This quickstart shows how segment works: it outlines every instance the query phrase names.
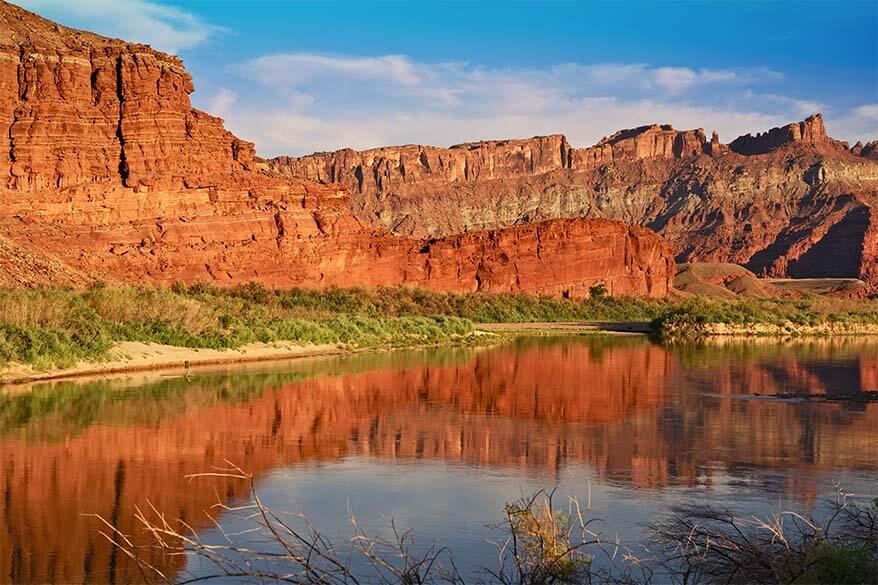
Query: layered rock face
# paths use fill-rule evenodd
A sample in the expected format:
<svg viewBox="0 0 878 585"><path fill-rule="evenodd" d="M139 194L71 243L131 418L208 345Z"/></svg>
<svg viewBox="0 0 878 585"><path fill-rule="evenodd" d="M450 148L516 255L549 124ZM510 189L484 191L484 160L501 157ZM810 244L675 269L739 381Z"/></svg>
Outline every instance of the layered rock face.
<svg viewBox="0 0 878 585"><path fill-rule="evenodd" d="M47 251L88 274L134 282L208 282L224 285L255 281L278 287L376 286L405 285L449 292L523 292L580 297L588 296L590 287L603 283L611 294L659 297L667 295L674 273L673 257L666 243L649 230L608 221L579 219L542 222L509 229L479 232L438 240L391 237L379 231L366 229L348 214L337 209L297 207L286 203L273 211L239 211L226 215L211 215L184 220L169 219L151 223L141 221L99 229L89 226L74 229L31 225L23 235L32 249Z"/></svg>
<svg viewBox="0 0 878 585"><path fill-rule="evenodd" d="M706 141L703 130L680 132L667 125L653 125L617 132L589 148L572 148L562 134L528 139L466 143L447 148L413 145L356 151L349 149L297 158L278 157L267 162L271 169L283 175L329 183L336 182L346 184L356 193L368 196L383 193L392 193L402 189L425 192L431 189L439 189L451 182L476 182L524 176L536 176L562 169L585 171L611 163L651 158L677 159L710 152L713 144Z"/></svg>
<svg viewBox="0 0 878 585"><path fill-rule="evenodd" d="M611 221L573 219L534 223L501 230L475 232L445 239L425 246L409 274L418 275L414 281L421 285L434 290L504 292L530 291L554 296L587 297L592 286L603 283L613 295L644 295L661 298L669 292L668 275L674 275L675 266L668 246L648 230Z"/></svg>
<svg viewBox="0 0 878 585"><path fill-rule="evenodd" d="M270 168L283 175L321 181L338 181L350 186L355 214L364 221L406 235L436 237L564 217L600 217L641 225L657 231L668 240L678 261L736 262L759 274L778 277L851 277L867 279L873 288L878 286L878 216L874 213L878 195L878 165L874 159L874 143L851 148L828 137L820 114L799 122L722 144L715 132L709 142L702 130L682 131L655 125L618 132L587 149L572 148L561 135L522 140L466 144L448 148L408 146L358 152L347 150L296 158L282 157L269 161Z"/></svg>
<svg viewBox="0 0 878 585"><path fill-rule="evenodd" d="M874 141L871 141L865 144L858 142L851 148L851 152L859 156L874 159L878 159L878 140Z"/></svg>
<svg viewBox="0 0 878 585"><path fill-rule="evenodd" d="M253 153L253 146L238 140L223 128L221 120L191 108L188 95L194 90L191 79L179 59L140 45L131 45L59 26L5 3L0 11L0 122L10 144L0 155L0 168L8 171L7 186L19 192L63 188L84 184L122 181L126 186L177 186L189 181L199 182L205 175L236 171L246 166Z"/></svg>
<svg viewBox="0 0 878 585"><path fill-rule="evenodd" d="M0 149L0 238L11 259L0 266L25 267L26 275L0 270L0 285L82 283L94 278L140 282L205 281L226 285L254 280L275 286L409 285L441 290L479 290L587 294L589 287L602 282L614 294L665 295L673 275L670 252L658 236L620 224L582 220L438 241L395 235L350 214L350 195L339 181L359 183L356 177L310 173L302 180L268 176L256 170L253 146L225 130L220 119L191 108L192 81L179 59L151 49L60 26L4 2L0 4L0 133L8 138L8 148ZM509 174L521 166L522 146L509 143L501 156L463 162L440 157L420 162L464 179ZM542 150L528 153L531 172L545 172L560 164L562 137L548 137ZM558 147L550 157L549 144Z"/></svg>

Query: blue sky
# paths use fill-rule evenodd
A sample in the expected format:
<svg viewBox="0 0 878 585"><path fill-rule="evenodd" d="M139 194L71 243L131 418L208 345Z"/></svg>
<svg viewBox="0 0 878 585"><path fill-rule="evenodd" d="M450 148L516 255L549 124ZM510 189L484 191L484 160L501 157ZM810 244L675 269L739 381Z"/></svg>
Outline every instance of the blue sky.
<svg viewBox="0 0 878 585"><path fill-rule="evenodd" d="M470 140L565 133L574 145L585 146L618 129L655 122L717 130L725 142L742 133L762 130L822 111L831 135L848 140L878 139L878 1L823 1L533 2L329 2L194 0L20 0L21 5L67 25L141 42L182 56L195 79L194 105L225 118L229 129L254 142L260 155L295 154L346 147L362 148L399 143L451 144Z"/></svg>

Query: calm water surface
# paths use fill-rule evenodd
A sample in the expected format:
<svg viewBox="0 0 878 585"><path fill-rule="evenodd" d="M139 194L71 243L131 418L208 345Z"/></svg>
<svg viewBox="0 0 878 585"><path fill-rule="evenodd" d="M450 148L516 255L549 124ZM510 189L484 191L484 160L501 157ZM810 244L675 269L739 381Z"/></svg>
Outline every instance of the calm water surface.
<svg viewBox="0 0 878 585"><path fill-rule="evenodd" d="M42 385L0 393L0 582L137 582L140 578L128 559L110 548L90 514L101 514L128 534L139 535L133 509L149 501L169 516L182 518L202 530L205 540L218 539L202 512L218 501L235 502L247 494L244 484L226 479L185 480L186 474L210 471L228 459L255 474L261 496L274 508L304 510L324 533L348 537L347 509L350 505L363 525L377 532L386 530L389 516L403 529L413 528L421 541L449 544L464 570L496 558L489 525L500 521L503 504L535 489L555 487L584 501L591 487L592 516L601 518L603 533L636 542L644 524L671 505L698 502L758 512L789 506L808 510L838 482L863 497L878 497L878 403L862 401L864 391L878 390L878 343L854 339L788 343L734 342L706 347L662 347L639 337L524 338L500 347L397 352L194 372L193 380L157 373L108 380ZM169 574L185 569L182 559L156 556L151 560Z"/></svg>

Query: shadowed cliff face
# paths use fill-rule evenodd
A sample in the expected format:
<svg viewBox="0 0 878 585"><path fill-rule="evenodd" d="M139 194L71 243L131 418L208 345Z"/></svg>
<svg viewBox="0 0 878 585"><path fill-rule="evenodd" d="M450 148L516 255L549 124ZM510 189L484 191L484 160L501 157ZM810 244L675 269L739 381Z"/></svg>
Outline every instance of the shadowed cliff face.
<svg viewBox="0 0 878 585"><path fill-rule="evenodd" d="M437 236L563 217L601 217L650 227L668 240L678 261L735 262L768 276L832 276L865 278L875 287L875 267L878 261L874 207L878 198L878 169L871 145L848 146L827 136L820 114L755 136L746 135L724 146L715 133L709 142L702 130L678 131L668 126L652 125L619 132L588 148L572 148L561 135L506 141L491 141L440 148L413 145L361 151L345 150L296 158L279 157L268 162L271 168L282 175L346 184L350 187L353 209L362 220L406 235ZM843 248L847 261L838 265L836 251ZM849 227L855 217L859 223L856 230Z"/></svg>
<svg viewBox="0 0 878 585"><path fill-rule="evenodd" d="M760 481L761 474L787 476L788 488L766 487L800 498L814 498L816 488L801 477L833 479L846 469L874 470L878 435L878 405L857 403L793 403L739 398L776 393L848 395L878 387L878 350L873 346L829 343L788 347L750 344L669 350L643 341L569 338L565 340L534 340L496 349L416 352L303 362L290 366L255 366L236 375L197 373L191 385L178 378L155 382L68 383L4 396L0 402L0 531L0 576L19 582L76 582L131 578L133 567L97 534L98 523L83 513L98 513L139 539L132 511L150 500L158 509L203 527L208 525L202 512L220 497L224 502L243 494L244 486L229 480L185 480L184 474L208 471L231 460L259 476L281 466L337 460L351 456L384 460L428 459L537 474L550 482L571 464L588 464L598 481L639 488L712 485L714 473ZM170 571L178 567L173 558L156 556L152 560Z"/></svg>
<svg viewBox="0 0 878 585"><path fill-rule="evenodd" d="M0 0L0 133L8 138L8 148L0 149L0 240L5 254L0 266L0 286L77 285L96 279L142 282L210 282L222 285L256 281L275 286L411 285L446 291L492 290L584 295L592 285L604 284L612 294L664 296L674 275L672 257L664 242L654 234L617 223L581 221L525 227L446 241L425 241L419 237L398 237L351 215L344 185L266 176L255 168L252 145L224 130L221 120L192 108L189 95L195 88L180 59L148 48L63 27Z"/></svg>

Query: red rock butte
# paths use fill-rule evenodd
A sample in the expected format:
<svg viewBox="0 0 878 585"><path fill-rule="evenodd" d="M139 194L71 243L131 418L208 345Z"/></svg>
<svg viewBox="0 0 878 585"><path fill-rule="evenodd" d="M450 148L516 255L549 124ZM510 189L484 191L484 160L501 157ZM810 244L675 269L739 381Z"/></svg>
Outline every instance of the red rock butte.
<svg viewBox="0 0 878 585"><path fill-rule="evenodd" d="M0 155L0 219L0 286L81 285L95 279L135 282L209 282L222 285L254 281L276 286L407 285L442 291L500 291L585 296L591 287L603 283L611 294L665 296L675 271L669 246L651 231L614 221L577 218L463 231L441 237L398 234L352 213L352 197L346 184L280 176L254 160L254 146L224 130L222 120L191 107L192 80L178 58L138 45L64 27L5 2L0 4L0 133L8 137L8 147Z"/></svg>
<svg viewBox="0 0 878 585"><path fill-rule="evenodd" d="M828 137L820 113L805 120L722 144L715 131L709 141L702 129L679 131L668 125L652 125L618 132L587 148L573 148L563 135L463 144L447 148L412 145L355 151L349 149L294 158L280 157L267 161L270 168L281 175L329 183L343 183L351 189L354 214L363 221L403 235L440 237L472 230L502 228L522 223L572 217L601 217L654 229L668 241L678 262L727 262L740 264L760 275L779 277L851 277L864 279L874 289L878 284L878 214L878 142L848 144Z"/></svg>

